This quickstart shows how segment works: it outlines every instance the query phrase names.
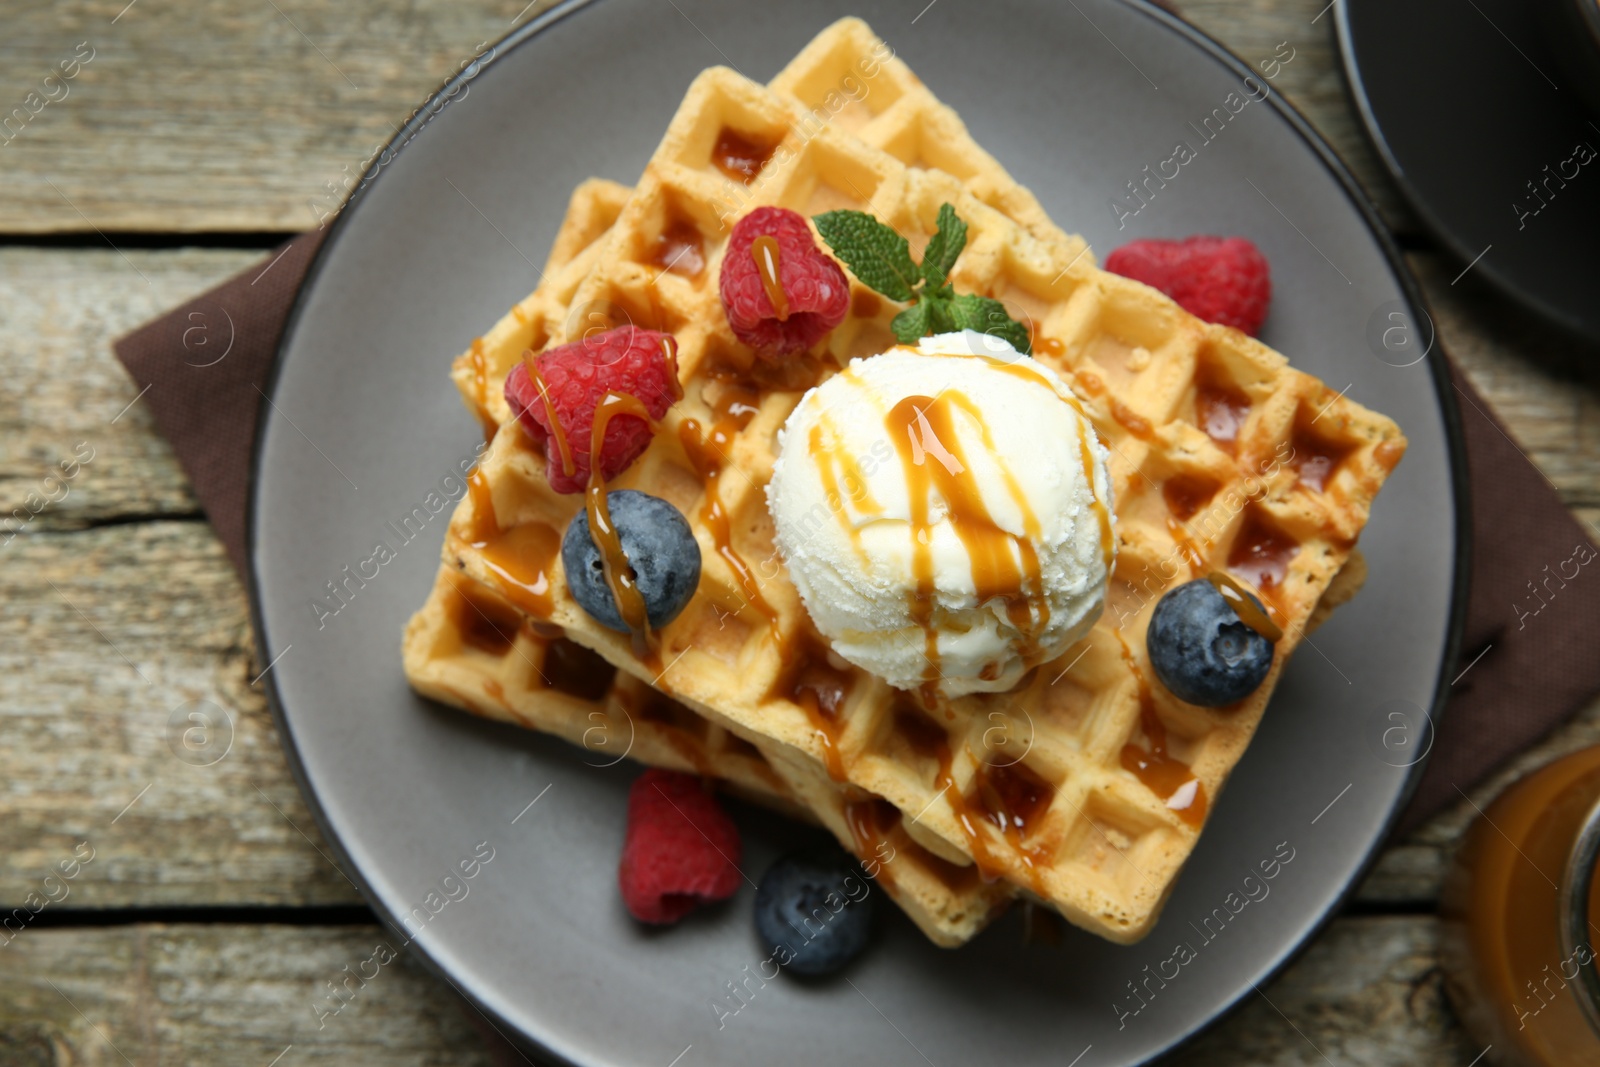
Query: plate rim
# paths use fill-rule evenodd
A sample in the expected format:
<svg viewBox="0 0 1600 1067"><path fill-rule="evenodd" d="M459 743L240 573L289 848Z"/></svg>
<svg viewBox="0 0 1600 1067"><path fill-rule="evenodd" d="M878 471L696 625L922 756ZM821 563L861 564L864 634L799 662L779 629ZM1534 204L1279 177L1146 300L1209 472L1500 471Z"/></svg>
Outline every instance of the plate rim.
<svg viewBox="0 0 1600 1067"><path fill-rule="evenodd" d="M1379 157L1390 179L1401 192L1408 208L1416 214L1430 235L1461 262L1468 262L1476 254L1467 246L1462 244L1457 233L1430 205L1407 175L1395 154L1371 104L1360 68L1356 43L1350 23L1350 5L1336 3L1335 20L1336 37L1347 95L1359 117L1367 140ZM1477 268L1494 289L1542 321L1587 344L1600 346L1600 328L1588 330L1556 306L1492 264L1484 263Z"/></svg>
<svg viewBox="0 0 1600 1067"><path fill-rule="evenodd" d="M1439 673L1426 717L1436 736L1450 688L1446 680L1462 646L1472 554L1471 497L1460 409L1454 398L1450 364L1434 330L1434 346L1424 355L1438 403L1449 470L1454 532L1454 565ZM260 662L272 662L257 559L263 448L273 396L309 298L364 186L359 183L340 209L314 253L285 321L257 408L245 518L247 573L254 647ZM1297 134L1343 191L1381 252L1415 322L1418 311L1433 328L1425 299L1399 248L1369 197L1327 142L1280 92L1267 97L1277 115ZM292 776L320 833L339 859L341 872L354 884L375 916L392 934L400 928L330 822L308 778L297 737L289 721L275 678L269 673L262 686ZM1411 766L1389 812L1334 899L1263 970L1257 984L1271 981L1308 948L1342 910L1370 870L1416 790L1432 752ZM465 83L557 23L589 7L600 0L563 0L497 40L493 58L448 77L382 150L395 157ZM462 987L427 947L415 942L416 958L442 979L508 1043L568 1067L584 1067L517 1025ZM1256 76L1249 64L1198 27L1160 5L1163 0L1112 0L1159 24L1235 75ZM1242 1007L1247 990L1241 990L1206 1019L1151 1053L1145 1063L1162 1060L1220 1024Z"/></svg>

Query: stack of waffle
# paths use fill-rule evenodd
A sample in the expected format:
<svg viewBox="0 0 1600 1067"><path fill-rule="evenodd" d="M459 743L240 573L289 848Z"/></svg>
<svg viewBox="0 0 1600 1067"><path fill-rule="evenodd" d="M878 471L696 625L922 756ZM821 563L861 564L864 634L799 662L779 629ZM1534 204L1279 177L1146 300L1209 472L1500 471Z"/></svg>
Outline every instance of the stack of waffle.
<svg viewBox="0 0 1600 1067"><path fill-rule="evenodd" d="M721 67L697 77L635 189L592 180L577 189L539 288L454 363L455 383L494 436L450 525L437 587L406 632L405 669L416 688L441 701L564 736L605 758L632 758L716 777L750 798L809 812L855 852L932 940L948 946L966 941L1018 894L1045 903L1079 926L1121 943L1146 934L1197 838L1207 811L1257 726L1287 655L1361 580L1354 545L1375 495L1405 448L1395 425L1289 367L1284 357L1236 331L1198 321L1156 290L1097 269L1082 239L1064 233L862 22L847 19L826 30L765 88ZM969 225L969 241L950 276L957 290L997 297L1032 333L1034 354L1071 384L1110 453L1118 553L1104 615L1088 636L1008 692L941 700L935 709L838 659L815 632L776 551L764 497L781 425L804 391L850 360L889 348L894 307L853 281L852 313L815 352L774 368L734 340L716 286L729 228L750 207L775 204L808 216L842 207L868 211L923 246L945 202ZM630 322L675 335L683 392L648 450L610 488L645 488L687 516L705 561L697 595L642 659L626 636L599 627L566 590L558 540L583 498L551 491L542 454L510 416L499 386L522 353ZM1220 710L1184 705L1153 680L1143 643L1151 611L1166 589L1219 570L1256 588L1285 633L1269 679L1244 703Z"/></svg>

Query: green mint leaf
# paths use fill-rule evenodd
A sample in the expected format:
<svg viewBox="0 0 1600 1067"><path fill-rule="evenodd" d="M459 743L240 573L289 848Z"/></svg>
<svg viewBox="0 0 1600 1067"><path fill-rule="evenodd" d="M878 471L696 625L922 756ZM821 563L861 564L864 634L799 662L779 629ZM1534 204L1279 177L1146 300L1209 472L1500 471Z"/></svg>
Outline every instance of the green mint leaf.
<svg viewBox="0 0 1600 1067"><path fill-rule="evenodd" d="M863 284L890 299L903 302L913 300L921 275L911 260L907 239L866 212L839 210L815 216L813 221L833 252Z"/></svg>
<svg viewBox="0 0 1600 1067"><path fill-rule="evenodd" d="M891 328L899 341L903 344L915 344L918 339L929 334L928 319L929 302L919 301L897 314L891 323Z"/></svg>
<svg viewBox="0 0 1600 1067"><path fill-rule="evenodd" d="M951 300L950 307L956 328L972 330L1001 338L1011 344L1018 352L1031 355L1031 340L1027 329L1009 316L1003 304L998 300L973 294L958 294Z"/></svg>
<svg viewBox="0 0 1600 1067"><path fill-rule="evenodd" d="M927 306L928 334L950 333L959 329L953 307L954 295L951 288L947 286L936 292L925 294L921 302Z"/></svg>
<svg viewBox="0 0 1600 1067"><path fill-rule="evenodd" d="M936 289L944 286L949 273L967 242L967 226L956 214L952 204L946 203L940 207L937 218L937 229L925 248L921 266L922 274L929 286Z"/></svg>

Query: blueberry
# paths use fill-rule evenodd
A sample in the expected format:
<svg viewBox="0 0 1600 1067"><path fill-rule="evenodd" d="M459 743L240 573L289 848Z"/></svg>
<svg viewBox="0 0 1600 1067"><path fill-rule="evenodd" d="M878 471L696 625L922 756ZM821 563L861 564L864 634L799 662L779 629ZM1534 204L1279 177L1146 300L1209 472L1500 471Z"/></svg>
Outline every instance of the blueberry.
<svg viewBox="0 0 1600 1067"><path fill-rule="evenodd" d="M701 567L700 550L686 519L673 505L657 497L633 490L619 490L607 494L608 511L645 601L647 615L652 628L662 628L682 611L697 589ZM605 578L601 554L590 535L588 516L584 509L569 523L562 542L562 558L569 588L580 606L601 624L615 631L628 632Z"/></svg>
<svg viewBox="0 0 1600 1067"><path fill-rule="evenodd" d="M775 862L762 876L755 898L754 915L757 931L776 963L795 974L812 976L830 973L841 968L863 950L871 929L875 896L871 882L854 859L836 850L826 853L794 853Z"/></svg>
<svg viewBox="0 0 1600 1067"><path fill-rule="evenodd" d="M1147 652L1156 676L1175 695L1190 704L1217 708L1244 699L1265 680L1274 659L1273 643L1244 623L1211 582L1200 578L1168 591L1156 606L1147 631Z"/></svg>

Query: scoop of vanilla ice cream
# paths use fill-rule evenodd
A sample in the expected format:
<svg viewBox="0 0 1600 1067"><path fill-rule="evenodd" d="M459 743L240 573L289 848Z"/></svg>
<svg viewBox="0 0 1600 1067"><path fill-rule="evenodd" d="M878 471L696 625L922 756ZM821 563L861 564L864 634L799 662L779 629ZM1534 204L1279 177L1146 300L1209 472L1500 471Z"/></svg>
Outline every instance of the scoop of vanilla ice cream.
<svg viewBox="0 0 1600 1067"><path fill-rule="evenodd" d="M779 433L779 454L767 492L779 550L817 628L843 658L905 690L932 683L946 696L1011 689L1031 666L1053 659L1086 634L1101 613L1114 554L1108 454L1060 376L996 338L969 331L923 338L916 349L899 346L875 357L858 360L804 396Z"/></svg>

